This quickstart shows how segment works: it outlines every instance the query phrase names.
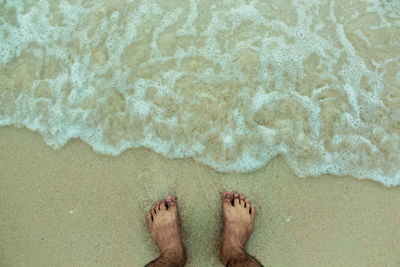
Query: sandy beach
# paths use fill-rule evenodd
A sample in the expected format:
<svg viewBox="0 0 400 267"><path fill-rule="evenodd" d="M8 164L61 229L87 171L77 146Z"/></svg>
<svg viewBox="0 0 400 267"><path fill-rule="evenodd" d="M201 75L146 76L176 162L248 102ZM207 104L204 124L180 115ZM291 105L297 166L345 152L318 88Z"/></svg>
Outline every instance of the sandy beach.
<svg viewBox="0 0 400 267"><path fill-rule="evenodd" d="M63 148L55 150L45 144L40 134L11 127L1 127L0 135L0 266L142 266L159 255L145 223L145 214L154 202L169 194L177 195L184 239L189 253L187 266L222 266L218 259L218 249L222 223L220 196L226 189L246 194L257 208L255 231L248 245L248 251L266 266L400 266L400 229L400 188L387 188L378 183L346 177L324 176L301 179L295 176L281 158L276 158L263 168L253 173L221 173L190 160L169 160L147 149L130 150L116 157L102 155L92 151L91 147L78 140L71 141Z"/></svg>
<svg viewBox="0 0 400 267"><path fill-rule="evenodd" d="M400 266L400 187L384 187L400 184L400 9L398 1L220 1L202 0L180 1L127 1L123 0L45 1L0 1L0 267L28 266L142 266L159 256L144 218L151 206L169 194L177 197L182 227L182 235L188 251L188 267L222 266L218 258L222 221L221 196L226 190L245 194L256 208L255 230L248 245L248 252L266 266ZM327 176L305 177L324 173L355 176Z"/></svg>

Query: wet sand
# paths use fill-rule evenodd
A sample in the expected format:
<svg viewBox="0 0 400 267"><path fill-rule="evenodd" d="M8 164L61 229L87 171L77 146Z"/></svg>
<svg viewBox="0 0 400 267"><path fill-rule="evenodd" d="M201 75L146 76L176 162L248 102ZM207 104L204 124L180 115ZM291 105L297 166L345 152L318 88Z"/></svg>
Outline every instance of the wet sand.
<svg viewBox="0 0 400 267"><path fill-rule="evenodd" d="M145 214L154 202L170 194L177 196L182 224L183 237L188 249L189 256L187 266L222 266L218 259L218 248L222 222L220 196L226 189L246 194L257 208L255 231L248 245L248 251L266 266L400 266L400 188L387 188L375 182L347 177L326 176L301 179L295 176L282 159L278 157L258 171L249 174L221 173L188 159L182 160L169 160L147 149L130 150L116 157L101 155L92 151L91 147L78 140L71 141L63 148L55 150L47 146L40 135L27 130L10 127L0 127L0 266L142 266L159 255L145 224Z"/></svg>

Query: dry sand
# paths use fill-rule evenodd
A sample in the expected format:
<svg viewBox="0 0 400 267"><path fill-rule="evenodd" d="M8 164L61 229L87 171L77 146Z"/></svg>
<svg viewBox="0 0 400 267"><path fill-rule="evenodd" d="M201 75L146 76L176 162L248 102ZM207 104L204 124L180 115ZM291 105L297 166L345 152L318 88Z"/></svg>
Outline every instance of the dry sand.
<svg viewBox="0 0 400 267"><path fill-rule="evenodd" d="M145 224L145 214L154 202L169 194L177 195L182 223L183 237L188 249L188 266L222 266L218 259L219 236L221 231L221 212L220 195L227 189L246 194L257 208L255 231L248 245L248 251L266 266L400 266L400 188L386 188L378 183L346 177L324 176L303 179L296 177L281 158L274 159L265 167L251 174L221 173L190 160L169 160L147 149L130 150L117 157L101 155L92 151L91 147L78 140L70 141L63 149L55 150L45 144L40 134L10 127L1 127L0 132L0 266L142 266L159 255Z"/></svg>

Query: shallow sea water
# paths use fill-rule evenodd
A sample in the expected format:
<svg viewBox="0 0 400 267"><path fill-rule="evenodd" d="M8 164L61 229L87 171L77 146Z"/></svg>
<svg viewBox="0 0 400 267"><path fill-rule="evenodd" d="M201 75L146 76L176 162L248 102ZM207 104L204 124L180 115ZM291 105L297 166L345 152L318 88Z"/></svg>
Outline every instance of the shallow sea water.
<svg viewBox="0 0 400 267"><path fill-rule="evenodd" d="M0 0L0 126L11 125L41 132L48 145L59 148L72 138L80 138L101 153L116 155L130 148L147 147L169 158L193 158L220 171L248 172L261 167L280 154L299 177L324 174L349 175L362 179L372 179L389 186L400 185L400 5L398 1L323 1L271 1L161 1L148 0L140 1L45 1Z"/></svg>

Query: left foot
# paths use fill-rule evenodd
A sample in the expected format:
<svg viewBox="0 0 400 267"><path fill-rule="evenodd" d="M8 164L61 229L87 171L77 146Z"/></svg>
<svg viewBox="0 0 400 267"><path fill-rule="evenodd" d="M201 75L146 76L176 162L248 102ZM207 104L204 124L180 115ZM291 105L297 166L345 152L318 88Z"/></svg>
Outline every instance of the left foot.
<svg viewBox="0 0 400 267"><path fill-rule="evenodd" d="M171 196L167 196L165 199L159 202L154 206L150 210L146 217L152 236L160 251L162 256L164 256L176 260L175 264L182 266L186 263L186 250L180 235L180 220L179 220L177 204L175 198Z"/></svg>

